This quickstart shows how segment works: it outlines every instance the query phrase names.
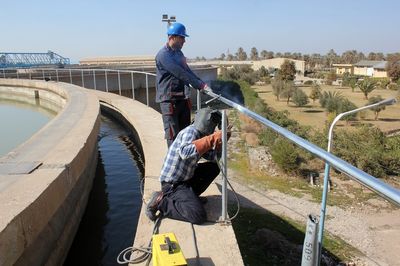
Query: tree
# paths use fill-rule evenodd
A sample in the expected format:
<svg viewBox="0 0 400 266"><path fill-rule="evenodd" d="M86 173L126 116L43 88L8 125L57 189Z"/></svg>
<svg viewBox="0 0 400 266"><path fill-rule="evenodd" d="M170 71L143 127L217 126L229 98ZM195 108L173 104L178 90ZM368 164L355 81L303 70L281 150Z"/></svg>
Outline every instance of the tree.
<svg viewBox="0 0 400 266"><path fill-rule="evenodd" d="M334 50L332 49L330 49L330 50L326 56L325 59L325 66L327 67L331 67L333 63L339 62L338 61L339 57L338 56Z"/></svg>
<svg viewBox="0 0 400 266"><path fill-rule="evenodd" d="M320 100L321 107L325 108L329 113L333 113L337 114L339 110L341 103L342 102L344 98L341 93L336 91L334 92L328 91L324 91L320 97L319 102Z"/></svg>
<svg viewBox="0 0 400 266"><path fill-rule="evenodd" d="M281 77L284 81L290 81L294 80L296 72L296 69L295 64L293 61L286 59L282 64L280 68L279 73Z"/></svg>
<svg viewBox="0 0 400 266"><path fill-rule="evenodd" d="M234 60L234 56L231 54L229 52L226 59L229 61L230 61Z"/></svg>
<svg viewBox="0 0 400 266"><path fill-rule="evenodd" d="M358 61L358 54L356 50L348 50L350 51L346 51L342 54L341 59L342 63L351 64L357 63Z"/></svg>
<svg viewBox="0 0 400 266"><path fill-rule="evenodd" d="M378 120L378 116L380 111L385 110L385 105L380 105L382 106L378 106L371 108L372 112L373 110L375 115L375 120ZM383 98L379 95L377 96L371 97L368 101L367 105L374 104L379 102L383 100Z"/></svg>
<svg viewBox="0 0 400 266"><path fill-rule="evenodd" d="M320 98L321 94L321 89L319 85L316 84L312 86L312 88L309 98L313 100L313 103L315 103L315 100Z"/></svg>
<svg viewBox="0 0 400 266"><path fill-rule="evenodd" d="M306 94L302 89L298 88L294 91L292 98L295 105L299 107L304 106L309 102L308 98Z"/></svg>
<svg viewBox="0 0 400 266"><path fill-rule="evenodd" d="M330 71L332 72L329 72L326 79L326 83L329 85L332 85L333 81L336 81L337 77L336 73L334 71Z"/></svg>
<svg viewBox="0 0 400 266"><path fill-rule="evenodd" d="M242 47L239 47L237 52L236 55L237 59L241 61L247 60L247 54Z"/></svg>
<svg viewBox="0 0 400 266"><path fill-rule="evenodd" d="M266 77L268 76L268 72L266 68L264 67L266 66L261 66L259 70L259 76L262 77Z"/></svg>
<svg viewBox="0 0 400 266"><path fill-rule="evenodd" d="M282 92L281 91L281 96L287 98L287 105L289 105L290 99L293 95L296 89L296 88L293 83L294 82L287 81L289 82L285 82L284 88Z"/></svg>
<svg viewBox="0 0 400 266"><path fill-rule="evenodd" d="M257 48L256 47L252 47L254 48L251 48L250 57L251 60L257 60L259 59L258 52Z"/></svg>
<svg viewBox="0 0 400 266"><path fill-rule="evenodd" d="M283 91L285 87L285 84L283 80L279 79L274 79L272 83L273 93L276 97L276 100L279 101L279 97Z"/></svg>
<svg viewBox="0 0 400 266"><path fill-rule="evenodd" d="M400 80L400 53L395 53L397 54L392 54L388 55L388 61L386 69L389 76L390 77L391 77L394 82L398 82L396 81Z"/></svg>
<svg viewBox="0 0 400 266"><path fill-rule="evenodd" d="M221 60L225 60L226 56L225 53L223 53L221 54L219 59Z"/></svg>
<svg viewBox="0 0 400 266"><path fill-rule="evenodd" d="M358 83L359 90L360 89L363 93L364 95L366 100L368 100L368 94L374 90L375 90L377 86L375 82L367 78L365 78L362 82Z"/></svg>
<svg viewBox="0 0 400 266"><path fill-rule="evenodd" d="M342 99L339 104L338 108L337 113L341 113L353 110L357 108L357 107L354 103L347 99ZM357 114L355 113L347 115L342 119L348 121L353 120L355 119Z"/></svg>

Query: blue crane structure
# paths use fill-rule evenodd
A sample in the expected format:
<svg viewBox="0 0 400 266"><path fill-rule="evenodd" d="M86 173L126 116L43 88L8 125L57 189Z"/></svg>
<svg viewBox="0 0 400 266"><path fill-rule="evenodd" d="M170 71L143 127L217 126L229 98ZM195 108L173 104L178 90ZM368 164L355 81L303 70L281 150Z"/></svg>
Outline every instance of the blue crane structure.
<svg viewBox="0 0 400 266"><path fill-rule="evenodd" d="M58 54L51 51L46 52L48 53L20 53L0 52L0 68L30 67L48 65L53 65L62 66L70 64L70 59L63 57Z"/></svg>

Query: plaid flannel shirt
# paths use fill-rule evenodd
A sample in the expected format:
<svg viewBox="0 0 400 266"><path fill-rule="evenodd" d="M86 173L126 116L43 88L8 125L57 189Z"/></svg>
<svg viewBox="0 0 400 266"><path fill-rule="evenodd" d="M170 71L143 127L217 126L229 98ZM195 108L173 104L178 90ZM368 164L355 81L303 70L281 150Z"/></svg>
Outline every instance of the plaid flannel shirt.
<svg viewBox="0 0 400 266"><path fill-rule="evenodd" d="M195 129L192 124L181 131L179 133L169 149L162 168L160 178L159 177L160 182L173 182L171 183L186 181L193 177L196 166L201 157L197 151L194 144L191 142L202 137L200 132ZM210 150L209 152L205 153L202 157L208 160L213 160L215 155L215 150Z"/></svg>

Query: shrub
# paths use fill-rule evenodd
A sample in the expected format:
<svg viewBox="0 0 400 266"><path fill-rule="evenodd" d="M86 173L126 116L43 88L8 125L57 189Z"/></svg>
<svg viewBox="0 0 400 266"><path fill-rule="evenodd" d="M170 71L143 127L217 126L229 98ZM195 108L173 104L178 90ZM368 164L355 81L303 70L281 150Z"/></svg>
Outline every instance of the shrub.
<svg viewBox="0 0 400 266"><path fill-rule="evenodd" d="M313 81L312 80L308 80L304 82L304 85L313 85Z"/></svg>
<svg viewBox="0 0 400 266"><path fill-rule="evenodd" d="M394 83L392 83L388 85L387 84L387 88L391 90L398 90L400 87L400 85Z"/></svg>
<svg viewBox="0 0 400 266"><path fill-rule="evenodd" d="M288 172L293 172L298 169L299 166L301 162L299 155L296 149L293 144L286 140L281 138L278 138L274 144L271 149L271 155L274 161L283 171Z"/></svg>
<svg viewBox="0 0 400 266"><path fill-rule="evenodd" d="M292 98L292 99L296 106L301 107L301 106L305 106L309 102L308 98L306 94L302 89L298 88L294 91Z"/></svg>
<svg viewBox="0 0 400 266"><path fill-rule="evenodd" d="M363 126L355 130L348 131L344 130L340 130L336 131L336 139L335 137L333 152L339 157L372 175L379 178L385 176L385 171L382 165L384 158L383 154L385 154L385 136L378 128Z"/></svg>

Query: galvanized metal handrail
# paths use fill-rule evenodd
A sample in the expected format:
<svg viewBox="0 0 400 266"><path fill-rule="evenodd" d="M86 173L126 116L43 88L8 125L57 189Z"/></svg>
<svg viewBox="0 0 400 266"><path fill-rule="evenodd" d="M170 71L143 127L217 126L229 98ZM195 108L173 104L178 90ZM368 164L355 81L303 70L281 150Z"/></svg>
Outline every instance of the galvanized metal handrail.
<svg viewBox="0 0 400 266"><path fill-rule="evenodd" d="M212 97L216 97L217 99L241 112L242 113L258 121L267 127L273 130L291 141L301 147L328 163L333 167L334 167L363 185L367 187L381 196L394 203L398 206L400 206L400 190L394 188L380 180L366 173L332 154L294 134L286 129L279 126L256 113L232 101L214 93L210 90L206 90L205 93Z"/></svg>
<svg viewBox="0 0 400 266"><path fill-rule="evenodd" d="M86 89L85 81L86 82L85 76L93 76L89 80L93 80L93 89L97 90L97 85L99 84L96 79L96 73L100 73L98 75L105 74L105 91L109 93L109 77L110 73L116 74L118 78L118 88L119 95L122 95L121 80L121 73L130 74L131 78L131 83L132 98L135 99L135 89L134 74L138 74L145 75L146 97L146 103L149 107L149 83L148 76L156 77L156 74L142 71L132 70L105 69L76 68L69 68L65 69L59 68L24 68L20 70L34 70L36 73L29 72L29 79L35 78L32 74L38 74L37 78L44 79L49 78L52 73L54 73L56 78L57 83L63 76L59 74L66 72L69 77L69 83L73 83L72 77L75 71L81 76L80 80L80 85ZM0 70L1 70L3 78L10 77L16 77L18 80L23 75L18 72L19 68L4 68ZM16 73L10 73L10 71L13 71L16 70Z"/></svg>

